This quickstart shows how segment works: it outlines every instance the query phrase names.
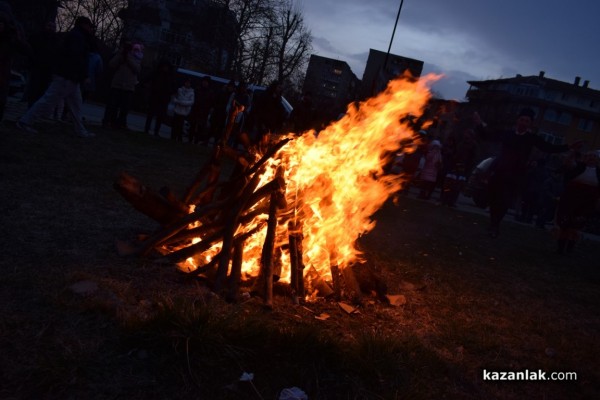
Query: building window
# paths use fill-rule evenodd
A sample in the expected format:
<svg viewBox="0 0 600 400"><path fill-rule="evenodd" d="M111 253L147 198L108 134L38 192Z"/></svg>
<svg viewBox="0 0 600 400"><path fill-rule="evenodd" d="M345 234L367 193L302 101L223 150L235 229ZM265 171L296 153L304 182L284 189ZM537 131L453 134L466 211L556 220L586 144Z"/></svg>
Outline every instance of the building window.
<svg viewBox="0 0 600 400"><path fill-rule="evenodd" d="M593 127L593 122L594 121L582 118L580 118L578 124L578 129L585 132L591 132Z"/></svg>
<svg viewBox="0 0 600 400"><path fill-rule="evenodd" d="M559 116L558 122L563 125L567 125L567 126L571 124L572 117L570 113L565 112L561 112Z"/></svg>
<svg viewBox="0 0 600 400"><path fill-rule="evenodd" d="M555 110L550 108L546 110L544 114L544 120L554 122L556 122L557 118L557 114Z"/></svg>
<svg viewBox="0 0 600 400"><path fill-rule="evenodd" d="M173 66L179 67L182 66L183 62L183 57L179 53L166 50L159 51L159 55L158 59L162 60L166 60L170 62Z"/></svg>
<svg viewBox="0 0 600 400"><path fill-rule="evenodd" d="M546 142L557 145L559 145L563 144L564 140L563 136L556 135L552 133L546 132L541 132L540 134Z"/></svg>
<svg viewBox="0 0 600 400"><path fill-rule="evenodd" d="M328 81L324 81L322 85L324 88L329 90L333 91L337 90L337 84L334 82Z"/></svg>
<svg viewBox="0 0 600 400"><path fill-rule="evenodd" d="M338 68L334 68L333 70L333 74L338 76L342 75L343 71L342 70Z"/></svg>
<svg viewBox="0 0 600 400"><path fill-rule="evenodd" d="M186 35L181 34L165 29L161 29L160 41L167 43L177 45L184 44L188 41Z"/></svg>

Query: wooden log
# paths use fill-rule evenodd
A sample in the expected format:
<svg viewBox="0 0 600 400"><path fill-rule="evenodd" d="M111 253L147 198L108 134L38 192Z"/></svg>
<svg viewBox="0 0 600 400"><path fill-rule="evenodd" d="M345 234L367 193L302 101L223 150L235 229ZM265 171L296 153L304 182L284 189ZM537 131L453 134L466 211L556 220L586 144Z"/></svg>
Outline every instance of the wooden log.
<svg viewBox="0 0 600 400"><path fill-rule="evenodd" d="M341 298L341 276L339 266L336 264L332 264L330 267L332 278L332 284L334 293L334 297L338 302Z"/></svg>
<svg viewBox="0 0 600 400"><path fill-rule="evenodd" d="M231 272L229 279L229 288L228 293L226 299L232 302L237 302L239 295L239 287L241 279L243 258L245 240L237 240L234 244L233 250Z"/></svg>
<svg viewBox="0 0 600 400"><path fill-rule="evenodd" d="M186 228L191 224L207 216L221 211L230 205L230 200L209 204L208 205L198 208L193 212L185 215L185 216L164 227L147 238L140 247L139 252L142 255L147 255L150 250L165 243L170 238Z"/></svg>
<svg viewBox="0 0 600 400"><path fill-rule="evenodd" d="M255 204L271 195L271 194L280 190L285 184L285 182L281 176L276 176L274 179L264 185L253 193L250 197L248 201L248 208L252 207ZM286 208L285 197L278 194L274 199L276 203L277 208Z"/></svg>
<svg viewBox="0 0 600 400"><path fill-rule="evenodd" d="M245 174L248 176L255 174L258 170L264 166L265 162L275 155L281 148L291 140L291 138L285 138L269 148L261 158L247 170Z"/></svg>
<svg viewBox="0 0 600 400"><path fill-rule="evenodd" d="M337 258L337 254L333 249L330 253L330 269L332 278L332 282L334 297L338 302L341 298L341 281L340 270L338 264Z"/></svg>
<svg viewBox="0 0 600 400"><path fill-rule="evenodd" d="M278 282L281 278L282 270L283 268L282 253L283 255L282 246L277 246L274 248L273 255L273 282Z"/></svg>
<svg viewBox="0 0 600 400"><path fill-rule="evenodd" d="M239 218L242 212L246 207L248 200L256 188L260 181L260 174L257 173L247 182L242 191L241 196L237 199L237 203L234 208L230 211L229 215L225 221L225 230L223 236L223 244L215 282L215 292L220 292L225 281L230 260L234 234L238 228L239 222Z"/></svg>
<svg viewBox="0 0 600 400"><path fill-rule="evenodd" d="M298 219L294 225L295 246L294 250L296 255L297 260L296 283L296 288L298 297L301 303L305 298L304 272L305 266L303 262L303 240L302 225Z"/></svg>
<svg viewBox="0 0 600 400"><path fill-rule="evenodd" d="M200 275L205 274L208 272L213 272L217 265L219 261L220 256L220 252L211 259L211 261L206 264L202 266L200 266L195 270L188 272L187 275L193 277L200 277Z"/></svg>
<svg viewBox="0 0 600 400"><path fill-rule="evenodd" d="M220 165L211 165L208 173L207 180L205 188L201 192L194 196L189 200L189 204L194 204L198 206L207 204L212 201L215 193L218 188L219 179L220 175Z"/></svg>
<svg viewBox="0 0 600 400"><path fill-rule="evenodd" d="M276 193L271 193L269 216L267 226L267 231L261 254L261 274L263 278L262 284L264 289L263 296L265 306L269 308L273 308L273 264L274 248L277 224L277 209L278 211Z"/></svg>
<svg viewBox="0 0 600 400"><path fill-rule="evenodd" d="M184 204L168 200L163 196L144 185L139 181L128 174L123 172L114 183L114 188L137 210L163 225L167 225L179 219L188 213L188 209Z"/></svg>
<svg viewBox="0 0 600 400"><path fill-rule="evenodd" d="M190 257L203 252L209 249L218 242L222 240L223 234L225 231L225 229L221 229L201 241L173 252L163 257L170 262L176 263L181 262L185 260Z"/></svg>
<svg viewBox="0 0 600 400"><path fill-rule="evenodd" d="M343 269L342 274L345 286L345 297L349 297L354 303L361 304L362 302L362 292L359 283L355 274L353 266L348 267Z"/></svg>
<svg viewBox="0 0 600 400"><path fill-rule="evenodd" d="M249 222L248 217L242 218L241 213L250 208L267 196L270 193L280 192L284 181L280 177L276 177L275 179L266 184L258 190L250 194L245 195L246 200L239 200L242 204L238 204L238 207L245 207L241 210L237 210L238 215L235 217L240 220L237 221L238 227L242 220L245 223ZM166 232L159 237L150 237L145 244L145 249L149 246L157 247L156 246L174 242L186 237L193 237L194 229L185 230L181 230L190 223L183 226L179 225L173 228L180 228L179 230L173 229ZM223 238L229 232L235 232L235 230L231 231L232 228L228 226L233 220L220 219L218 223L210 224L205 227L197 228L196 232L203 233L218 229L219 225L226 228L222 230ZM207 250L200 243L206 242L203 240L193 246L188 250L183 249L173 253L173 257L177 257L171 261L180 262L180 257L186 256L184 259L198 253ZM281 194L277 193L275 198L277 199L276 206L282 205ZM259 173L253 178L258 184ZM210 204L198 210L208 209ZM215 241L212 235L209 240ZM225 238L223 240L225 245Z"/></svg>
<svg viewBox="0 0 600 400"><path fill-rule="evenodd" d="M208 176L210 181L211 172L214 180L214 174L217 169L220 173L220 166L219 159L221 155L221 149L219 146L215 146L213 153L210 160L205 164L203 165L193 181L185 192L182 198L182 202L186 204L192 204L191 200L197 190L201 185L203 180ZM217 178L218 181L218 175Z"/></svg>
<svg viewBox="0 0 600 400"><path fill-rule="evenodd" d="M210 222L197 227L184 230L180 231L176 234L162 242L161 245L167 245L188 240L194 238L202 238L213 233L218 230L223 228L223 221L219 220L215 220L217 221Z"/></svg>
<svg viewBox="0 0 600 400"><path fill-rule="evenodd" d="M219 261L222 254L222 250L214 256L209 263L202 266L198 266L196 270L191 271L187 274L195 274L196 272L201 273L215 266ZM240 241L244 242L250 237L265 227L263 222L252 229L247 232L238 235L234 237L234 244ZM168 255L161 259L157 259L156 262L169 262L173 263L173 260L168 259Z"/></svg>
<svg viewBox="0 0 600 400"><path fill-rule="evenodd" d="M298 268L299 270L297 246L296 242L297 238L295 230L295 225L294 221L288 221L288 238L289 244L288 249L290 257L290 284L292 291L293 295L296 296L298 292Z"/></svg>
<svg viewBox="0 0 600 400"><path fill-rule="evenodd" d="M310 266L307 271L306 277L310 285L310 290L311 288L312 293L317 292L318 295L322 297L328 297L332 295L333 291L330 285L323 279L319 273L314 267L315 266Z"/></svg>

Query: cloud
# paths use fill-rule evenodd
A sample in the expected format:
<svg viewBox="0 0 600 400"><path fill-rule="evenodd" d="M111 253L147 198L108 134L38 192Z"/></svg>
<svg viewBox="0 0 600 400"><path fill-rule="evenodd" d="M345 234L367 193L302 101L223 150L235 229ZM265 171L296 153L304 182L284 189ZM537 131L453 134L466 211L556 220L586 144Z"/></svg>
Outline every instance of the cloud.
<svg viewBox="0 0 600 400"><path fill-rule="evenodd" d="M600 54L597 50L600 28L597 19L600 14L600 2L593 0L547 0L543 2L531 0L478 1L472 0L408 0L404 3L392 46L391 53L424 61L426 69L438 69L453 78L452 92L443 93L449 97L463 96L469 86L465 81L461 90L457 79L492 79L520 74L529 75L538 74L540 70L546 71L546 76L570 82L578 75L591 82L589 87L600 86ZM316 54L346 61L360 78L363 72L369 48L387 52L400 1L383 0L344 0L311 0L304 3L305 19L318 39L314 45Z"/></svg>

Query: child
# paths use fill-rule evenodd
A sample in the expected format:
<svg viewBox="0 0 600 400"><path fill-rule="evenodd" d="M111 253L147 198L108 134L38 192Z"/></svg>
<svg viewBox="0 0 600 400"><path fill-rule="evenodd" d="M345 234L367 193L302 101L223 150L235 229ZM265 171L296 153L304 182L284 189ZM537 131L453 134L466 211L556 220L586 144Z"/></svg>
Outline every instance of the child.
<svg viewBox="0 0 600 400"><path fill-rule="evenodd" d="M194 91L191 85L191 79L187 78L184 82L183 86L178 89L175 97L173 100L174 104L171 134L171 139L182 143L183 132L183 128L186 117L188 116L195 101Z"/></svg>
<svg viewBox="0 0 600 400"><path fill-rule="evenodd" d="M438 177L438 173L442 165L441 144L438 140L434 140L429 144L425 159L424 164L419 176L421 185L421 189L419 197L421 199L429 199L435 188Z"/></svg>

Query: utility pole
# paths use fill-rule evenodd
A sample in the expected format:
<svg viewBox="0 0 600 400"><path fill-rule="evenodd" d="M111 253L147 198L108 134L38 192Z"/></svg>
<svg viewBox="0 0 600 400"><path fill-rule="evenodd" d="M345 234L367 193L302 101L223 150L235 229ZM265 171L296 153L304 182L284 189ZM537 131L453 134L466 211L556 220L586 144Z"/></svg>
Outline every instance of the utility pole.
<svg viewBox="0 0 600 400"><path fill-rule="evenodd" d="M388 49L383 66L383 70L385 70L386 69L388 60L396 29L398 23L402 8L404 0L401 0L398 11L396 19L393 30Z"/></svg>

